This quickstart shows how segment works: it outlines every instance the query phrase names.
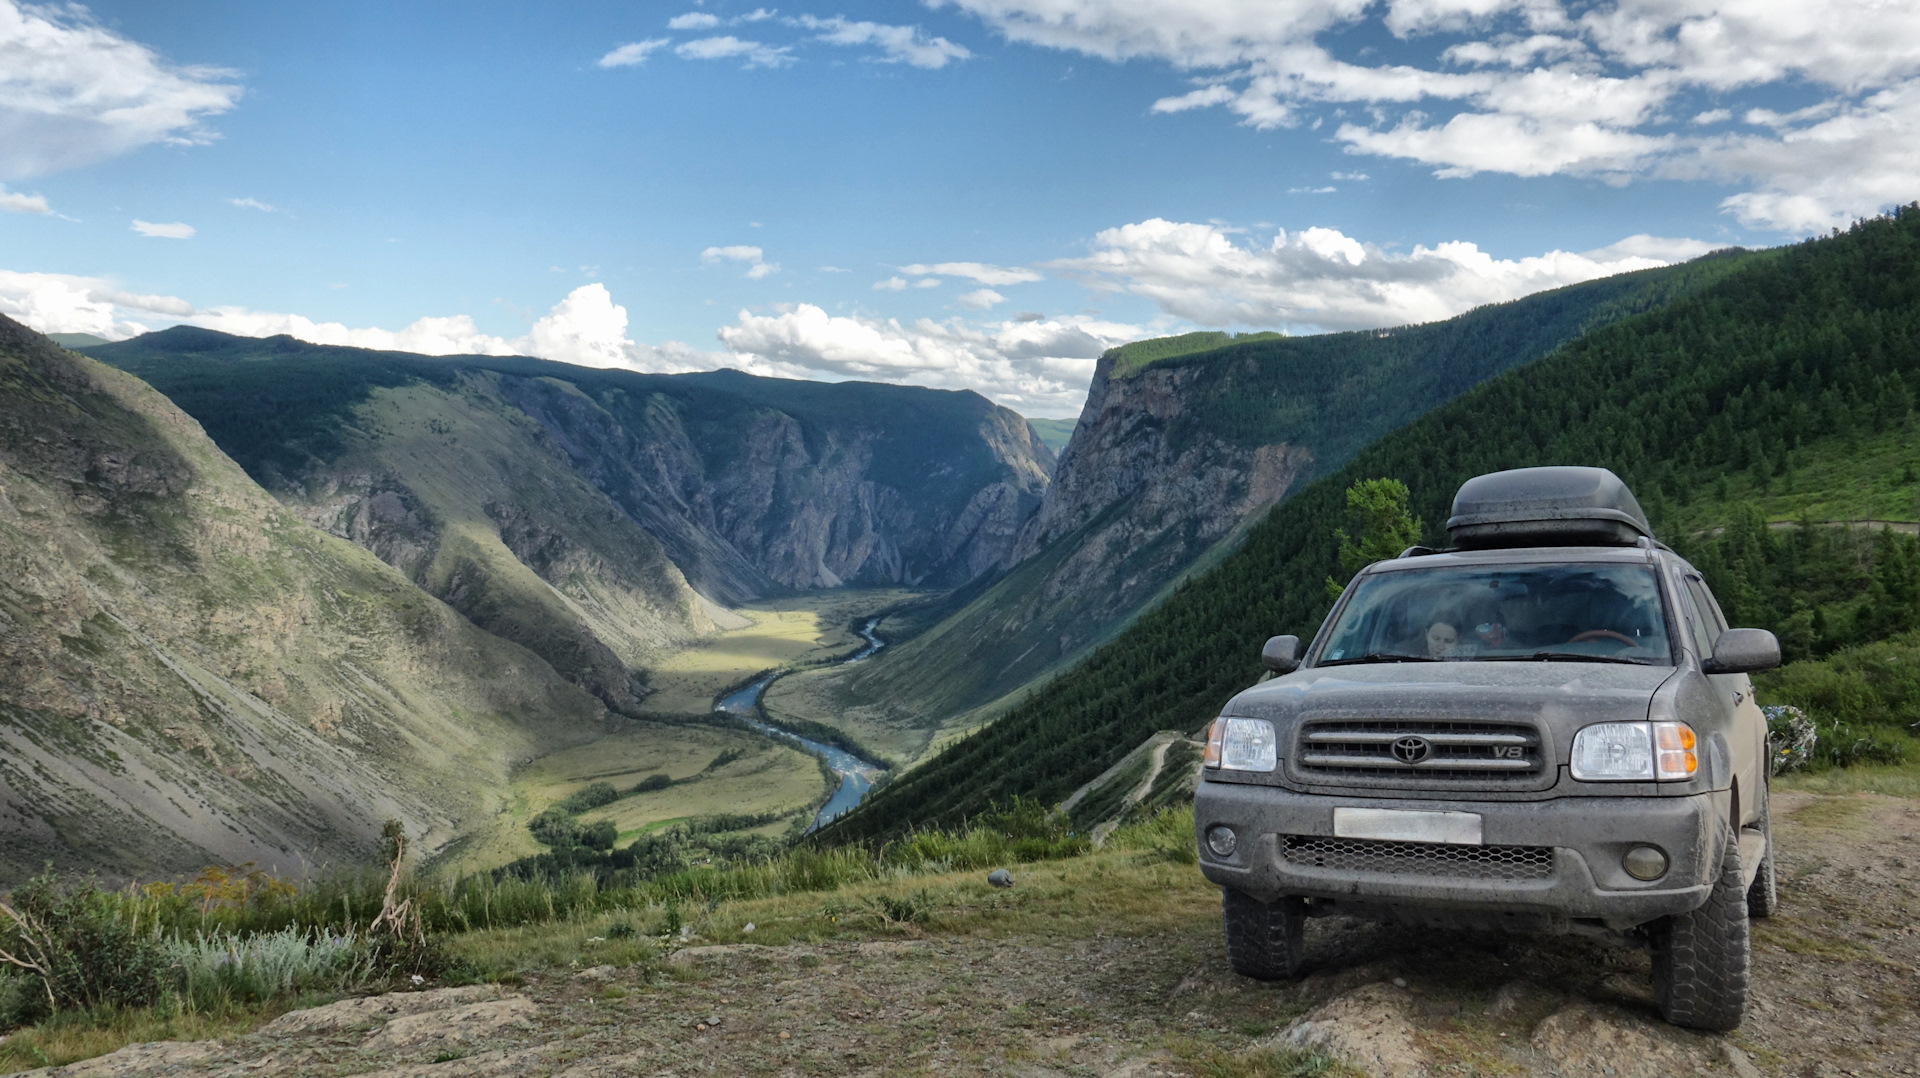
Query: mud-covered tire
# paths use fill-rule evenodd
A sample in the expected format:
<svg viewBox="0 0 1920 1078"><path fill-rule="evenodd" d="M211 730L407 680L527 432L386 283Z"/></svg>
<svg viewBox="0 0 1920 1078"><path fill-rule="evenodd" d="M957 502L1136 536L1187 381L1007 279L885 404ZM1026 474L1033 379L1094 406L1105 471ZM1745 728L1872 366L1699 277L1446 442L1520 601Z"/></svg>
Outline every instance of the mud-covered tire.
<svg viewBox="0 0 1920 1078"><path fill-rule="evenodd" d="M1662 1015L1673 1025L1708 1031L1730 1031L1740 1025L1747 1007L1750 976L1750 933L1744 877L1736 834L1728 827L1719 873L1707 903L1694 911L1665 918L1651 932L1654 995Z"/></svg>
<svg viewBox="0 0 1920 1078"><path fill-rule="evenodd" d="M1226 945L1231 965L1237 973L1260 980L1288 980L1298 978L1304 966L1303 928L1305 917L1304 904L1298 898L1283 898L1271 903L1262 902L1228 887L1223 892L1223 909Z"/></svg>
<svg viewBox="0 0 1920 1078"><path fill-rule="evenodd" d="M1766 849L1753 881L1748 888L1746 897L1749 917L1753 919L1763 919L1773 916L1778 910L1779 903L1775 867L1775 858L1770 826L1770 793L1763 794L1763 807L1759 822L1759 829L1766 842Z"/></svg>

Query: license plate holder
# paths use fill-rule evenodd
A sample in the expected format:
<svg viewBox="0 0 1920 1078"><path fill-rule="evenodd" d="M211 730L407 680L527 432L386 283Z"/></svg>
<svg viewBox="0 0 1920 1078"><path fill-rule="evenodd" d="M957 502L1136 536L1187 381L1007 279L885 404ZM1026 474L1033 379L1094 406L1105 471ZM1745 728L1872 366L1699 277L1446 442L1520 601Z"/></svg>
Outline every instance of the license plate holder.
<svg viewBox="0 0 1920 1078"><path fill-rule="evenodd" d="M1401 810L1361 808L1335 808L1333 818L1334 836L1344 838L1420 842L1463 845L1483 845L1483 815L1470 812Z"/></svg>

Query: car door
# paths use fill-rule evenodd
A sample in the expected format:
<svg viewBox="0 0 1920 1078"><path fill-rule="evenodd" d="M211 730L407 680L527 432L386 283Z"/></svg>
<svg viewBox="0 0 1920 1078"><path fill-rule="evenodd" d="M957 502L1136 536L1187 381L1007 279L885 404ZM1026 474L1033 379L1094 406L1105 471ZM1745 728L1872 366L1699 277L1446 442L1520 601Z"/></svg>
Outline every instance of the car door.
<svg viewBox="0 0 1920 1078"><path fill-rule="evenodd" d="M1729 730L1729 746L1735 757L1733 762L1741 793L1741 825L1755 822L1762 807L1761 791L1766 779L1766 721L1755 700L1750 677L1745 674L1708 674L1708 679L1732 706L1733 720ZM1684 588L1708 641L1716 640L1728 627L1724 615L1704 580L1698 573L1688 569L1682 575ZM1709 644L1702 658L1712 654Z"/></svg>

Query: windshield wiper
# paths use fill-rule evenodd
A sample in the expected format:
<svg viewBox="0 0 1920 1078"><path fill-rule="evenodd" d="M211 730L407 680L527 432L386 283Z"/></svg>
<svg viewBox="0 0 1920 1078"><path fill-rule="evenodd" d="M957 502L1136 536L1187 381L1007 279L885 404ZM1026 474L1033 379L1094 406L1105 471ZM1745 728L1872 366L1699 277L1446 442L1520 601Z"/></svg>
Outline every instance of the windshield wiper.
<svg viewBox="0 0 1920 1078"><path fill-rule="evenodd" d="M1376 652L1357 657L1320 661L1317 666L1329 666L1368 663L1411 662L1437 662L1442 660L1430 656L1387 652Z"/></svg>
<svg viewBox="0 0 1920 1078"><path fill-rule="evenodd" d="M1537 651L1530 654L1516 655L1482 656L1480 661L1556 661L1642 665L1655 665L1650 660L1616 656L1612 657L1581 653L1554 651Z"/></svg>

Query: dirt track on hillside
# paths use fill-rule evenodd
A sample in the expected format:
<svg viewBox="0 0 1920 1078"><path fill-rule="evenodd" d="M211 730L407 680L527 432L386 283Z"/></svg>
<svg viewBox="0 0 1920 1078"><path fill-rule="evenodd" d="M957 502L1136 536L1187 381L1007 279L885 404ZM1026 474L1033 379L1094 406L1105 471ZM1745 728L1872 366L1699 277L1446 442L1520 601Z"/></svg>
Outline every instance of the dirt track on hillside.
<svg viewBox="0 0 1920 1078"><path fill-rule="evenodd" d="M1668 1028L1652 1011L1646 955L1621 943L1578 937L1527 939L1391 928L1330 918L1308 926L1314 970L1298 985L1263 985L1228 973L1215 918L1143 935L1065 940L944 938L688 949L660 967L556 972L513 987L486 986L356 1000L293 1014L233 1042L145 1046L45 1074L53 1078L146 1078L192 1074L479 1078L497 1075L895 1074L1194 1075L1198 1063L1238 1060L1244 1074L1261 1049L1304 1046L1330 1052L1377 1078L1423 1075L1920 1075L1920 803L1872 795L1832 797L1776 795L1784 911L1756 928L1755 1007L1745 1027L1727 1039Z"/></svg>

